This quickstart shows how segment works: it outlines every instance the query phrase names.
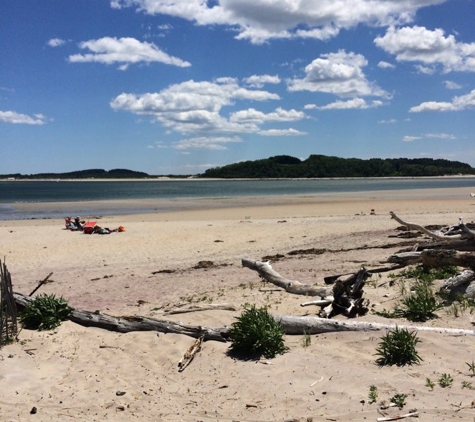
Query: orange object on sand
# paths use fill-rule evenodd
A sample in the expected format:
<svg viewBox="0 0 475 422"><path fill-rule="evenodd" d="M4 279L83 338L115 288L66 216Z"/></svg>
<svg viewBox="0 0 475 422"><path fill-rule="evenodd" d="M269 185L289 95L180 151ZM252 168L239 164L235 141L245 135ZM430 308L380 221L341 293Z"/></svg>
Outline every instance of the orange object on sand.
<svg viewBox="0 0 475 422"><path fill-rule="evenodd" d="M92 234L95 226L96 226L96 222L94 221L90 221L92 222L87 222L83 227L83 232L87 234Z"/></svg>

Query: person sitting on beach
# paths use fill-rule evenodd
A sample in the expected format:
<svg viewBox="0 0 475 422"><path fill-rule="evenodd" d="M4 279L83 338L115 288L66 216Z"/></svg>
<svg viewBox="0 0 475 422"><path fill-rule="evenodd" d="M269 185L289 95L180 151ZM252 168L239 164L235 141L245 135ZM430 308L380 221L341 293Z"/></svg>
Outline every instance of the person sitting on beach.
<svg viewBox="0 0 475 422"><path fill-rule="evenodd" d="M78 230L82 230L83 228L84 222L82 222L81 223L80 218L79 216L75 217L74 222L74 223Z"/></svg>

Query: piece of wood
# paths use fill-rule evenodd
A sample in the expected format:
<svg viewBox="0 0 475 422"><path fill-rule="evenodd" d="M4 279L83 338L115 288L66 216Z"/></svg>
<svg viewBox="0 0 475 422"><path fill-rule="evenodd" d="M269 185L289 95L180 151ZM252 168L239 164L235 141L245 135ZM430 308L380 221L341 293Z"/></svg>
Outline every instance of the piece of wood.
<svg viewBox="0 0 475 422"><path fill-rule="evenodd" d="M93 312L77 309L73 309L69 317L71 321L83 326L90 327L96 327L112 331L123 333L138 331L155 331L165 333L171 333L187 335L196 338L203 336L204 340L212 340L226 342L228 329L227 327L217 328L213 328L202 326L194 326L170 321L138 316L128 316L116 317L102 313L98 311ZM15 302L22 306L27 306L32 298L18 293L14 293Z"/></svg>
<svg viewBox="0 0 475 422"><path fill-rule="evenodd" d="M418 412L409 412L409 413L401 415L398 415L390 417L383 417L377 418L377 422L393 421L402 419L410 417L418 417Z"/></svg>
<svg viewBox="0 0 475 422"><path fill-rule="evenodd" d="M401 224L411 229L420 231L421 232L436 240L442 240L446 241L455 240L475 238L475 233L471 230L463 223L462 219L459 220L459 224L455 226L451 226L446 228L438 233L433 232L418 224L404 221L399 217L392 211L390 211L391 218L394 219Z"/></svg>
<svg viewBox="0 0 475 422"><path fill-rule="evenodd" d="M299 281L285 278L273 269L269 262L255 261L248 259L242 259L242 266L255 271L266 281L277 286L282 288L289 293L308 296L320 296L322 299L333 294L332 288L320 287L310 284L304 284Z"/></svg>
<svg viewBox="0 0 475 422"><path fill-rule="evenodd" d="M475 272L471 270L465 270L460 273L445 280L440 289L441 292L448 293L451 298L455 299L459 296L462 295L468 298L475 298Z"/></svg>
<svg viewBox="0 0 475 422"><path fill-rule="evenodd" d="M169 315L186 313L202 311L213 310L218 310L237 311L236 307L231 305L225 304L194 304L187 307L181 307L170 309L164 310L163 315Z"/></svg>
<svg viewBox="0 0 475 422"><path fill-rule="evenodd" d="M204 337L202 336L201 336L193 342L193 343L185 353L182 359L178 362L179 372L181 372L191 363L195 356L201 349Z"/></svg>
<svg viewBox="0 0 475 422"><path fill-rule="evenodd" d="M29 295L30 296L32 296L42 285L47 283L49 280L49 279L53 274L53 272L51 272L45 279L41 280L35 288Z"/></svg>
<svg viewBox="0 0 475 422"><path fill-rule="evenodd" d="M73 322L86 327L91 326L117 332L124 333L136 331L153 331L186 335L196 338L203 336L204 341L211 340L225 342L230 339L229 328L225 326L216 328L210 327L188 325L169 321L137 316L116 317L100 313L74 309L69 318ZM383 324L379 323L353 320L349 321L335 320L310 316L273 315L273 318L281 323L284 333L289 335L316 334L335 332L360 331L364 332L371 331L393 330L397 327L415 331L426 331L452 335L466 335L475 336L475 330L454 329L425 326L410 326L398 324ZM21 306L26 306L33 298L14 292L15 301Z"/></svg>

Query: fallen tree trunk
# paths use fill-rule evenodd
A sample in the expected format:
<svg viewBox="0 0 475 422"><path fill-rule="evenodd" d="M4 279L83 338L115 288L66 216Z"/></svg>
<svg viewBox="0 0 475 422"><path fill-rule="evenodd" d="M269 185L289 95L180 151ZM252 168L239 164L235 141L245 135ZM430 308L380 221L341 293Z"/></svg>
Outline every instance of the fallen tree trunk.
<svg viewBox="0 0 475 422"><path fill-rule="evenodd" d="M471 270L464 270L463 272L448 279L444 282L440 289L441 292L448 293L450 298L457 299L457 297L461 295L470 298L475 298L475 272Z"/></svg>
<svg viewBox="0 0 475 422"><path fill-rule="evenodd" d="M425 250L414 252L404 252L391 255L387 261L391 263L396 263L402 265L408 265L421 264L428 267L439 268L446 266L458 266L475 270L475 254L472 252L464 252L464 253L451 249L425 249Z"/></svg>
<svg viewBox="0 0 475 422"><path fill-rule="evenodd" d="M318 287L314 285L301 283L300 281L288 279L282 276L272 268L269 262L254 261L249 259L242 259L242 266L248 268L257 272L264 280L282 288L289 293L307 296L320 296L322 299L333 294L333 289L325 287Z"/></svg>
<svg viewBox="0 0 475 422"><path fill-rule="evenodd" d="M324 287L319 287L309 284L304 284L296 280L291 280L283 277L273 269L269 262L253 261L249 259L242 259L242 265L257 272L264 280L282 288L289 293L308 296L320 296L321 300L310 302L305 302L302 306L316 305L327 308L320 310L319 316L330 318L338 314L342 314L350 318L357 316L365 315L368 311L368 307L369 301L363 300L363 289L366 279L372 275L363 267L358 272L353 274L345 280L338 279L332 288Z"/></svg>
<svg viewBox="0 0 475 422"><path fill-rule="evenodd" d="M116 317L102 313L98 311L93 312L77 309L73 309L69 317L71 321L83 326L90 327L96 327L112 331L123 333L138 331L155 331L165 333L170 333L181 334L197 338L203 337L204 340L212 340L226 342L227 327L217 328L190 325L164 320L139 316L128 316ZM15 301L22 306L26 306L33 298L18 293L14 293Z"/></svg>
<svg viewBox="0 0 475 422"><path fill-rule="evenodd" d="M71 321L87 327L91 326L117 332L125 333L135 331L154 331L187 335L196 338L203 336L203 340L212 340L226 342L230 337L228 327L217 327L219 328L187 325L168 321L142 317L116 317L100 313L74 309L69 317ZM274 315L275 319L281 323L284 333L291 335L316 334L335 332L360 331L372 331L391 330L397 327L417 331L426 331L442 333L453 335L475 335L475 330L471 330L418 326L409 326L397 324L384 324L371 322L353 321L342 321L316 317L304 316ZM26 306L33 298L14 292L15 301L22 306Z"/></svg>

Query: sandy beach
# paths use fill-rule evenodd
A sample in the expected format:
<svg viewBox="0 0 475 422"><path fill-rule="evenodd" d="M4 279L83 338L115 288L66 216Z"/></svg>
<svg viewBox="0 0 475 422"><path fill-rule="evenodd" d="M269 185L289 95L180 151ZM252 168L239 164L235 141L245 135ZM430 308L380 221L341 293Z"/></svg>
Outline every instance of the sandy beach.
<svg viewBox="0 0 475 422"><path fill-rule="evenodd" d="M362 264L368 269L382 267L390 255L418 241L397 237L399 224L388 216L391 210L406 220L420 224L456 224L461 216L466 223L475 220L475 200L465 188L362 193L320 196L298 196L190 201L173 210L154 213L103 216L87 212L118 205L133 210L133 201L121 204L81 204L81 217L108 228L125 227L125 232L106 235L90 235L66 230L62 219L0 221L0 256L11 273L15 292L28 294L50 273L50 281L37 292L63 296L72 307L118 316L137 315L212 327L232 324L246 303L268 307L270 314L317 315L317 307L300 307L307 298L272 289L256 273L241 266L241 259L271 260L273 268L285 277L324 286L324 276L356 272ZM381 416L378 403L368 403L369 386L376 385L380 402L400 393L407 394L405 409L387 409L390 415L417 409L420 421L475 420L475 392L461 382L473 382L466 364L475 361L475 337L419 332L421 364L403 367L380 367L375 364L375 350L384 332L355 332L312 335L310 344L303 343L303 336L285 336L288 352L271 360L243 361L227 356L228 344L208 340L187 369L178 373L177 363L195 339L184 335L149 332L117 333L95 328L87 328L68 321L52 332L20 331L19 342L0 348L0 420L5 421L261 421L374 421ZM390 273L380 273L364 289L374 310L391 309L402 299L399 286L390 286ZM445 309L438 311L438 318L422 325L474 329L475 316L467 311L456 317ZM235 311L213 310L168 315L166 310L190 304L226 304L235 307ZM78 215L75 203L57 204L21 204L25 207L59 208L66 214ZM406 324L406 320L388 320L370 313L358 320ZM445 373L455 378L451 388L441 388L436 381ZM313 248L323 250L319 255L305 252ZM436 383L432 390L425 384L428 378ZM29 414L34 406L38 413Z"/></svg>

